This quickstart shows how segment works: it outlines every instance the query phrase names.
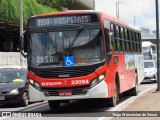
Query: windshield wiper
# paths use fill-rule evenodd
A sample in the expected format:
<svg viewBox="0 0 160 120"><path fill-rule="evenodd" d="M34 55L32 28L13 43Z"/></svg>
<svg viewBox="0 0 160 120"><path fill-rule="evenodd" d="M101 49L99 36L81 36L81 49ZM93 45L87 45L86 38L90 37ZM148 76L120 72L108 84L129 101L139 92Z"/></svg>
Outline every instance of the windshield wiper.
<svg viewBox="0 0 160 120"><path fill-rule="evenodd" d="M71 48L77 40L77 39L81 33L84 27L81 27L81 29L79 29L77 34L76 35L73 39L70 45Z"/></svg>
<svg viewBox="0 0 160 120"><path fill-rule="evenodd" d="M54 43L47 30L45 29L43 29L44 33L48 36L49 40L50 40L53 47L56 48L56 44Z"/></svg>
<svg viewBox="0 0 160 120"><path fill-rule="evenodd" d="M9 82L1 82L0 80L0 83L11 83Z"/></svg>

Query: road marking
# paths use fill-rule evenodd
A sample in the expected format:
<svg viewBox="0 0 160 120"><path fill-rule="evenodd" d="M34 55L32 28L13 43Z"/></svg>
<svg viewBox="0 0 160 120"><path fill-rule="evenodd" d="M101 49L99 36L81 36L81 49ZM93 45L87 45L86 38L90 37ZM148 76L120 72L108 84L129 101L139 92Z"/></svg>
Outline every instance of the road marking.
<svg viewBox="0 0 160 120"><path fill-rule="evenodd" d="M7 117L2 117L2 118L0 118L0 120L6 119ZM10 118L8 117L8 118Z"/></svg>
<svg viewBox="0 0 160 120"><path fill-rule="evenodd" d="M112 108L109 110L108 111L120 111L124 109L125 108L130 104L136 99L144 94L149 91L156 88L156 86L154 86L150 88L139 93L138 96L134 96L124 101L116 106L117 107ZM37 103L35 108L34 105L34 104L28 107L33 107L24 111L28 111L36 109L47 105L47 101L46 101L42 103ZM105 114L104 116L97 119L98 120L105 120L103 119L107 120L110 120L114 117L105 117ZM0 119L1 120L6 119L10 117L3 117L1 118ZM42 104L44 105L36 106L40 104ZM105 111L107 112L107 110Z"/></svg>
<svg viewBox="0 0 160 120"><path fill-rule="evenodd" d="M28 111L38 108L48 105L46 102L45 104L35 107L25 110L26 111Z"/></svg>
<svg viewBox="0 0 160 120"><path fill-rule="evenodd" d="M135 102L133 101L135 100L149 91L156 88L156 86L154 86L150 88L139 93L138 96L134 96L126 100L115 107L110 109L111 110L108 110L105 112L110 111L121 111L131 104L131 103ZM114 117L105 117L105 114L104 116L99 118L98 120L105 120L103 119L107 120L110 120Z"/></svg>

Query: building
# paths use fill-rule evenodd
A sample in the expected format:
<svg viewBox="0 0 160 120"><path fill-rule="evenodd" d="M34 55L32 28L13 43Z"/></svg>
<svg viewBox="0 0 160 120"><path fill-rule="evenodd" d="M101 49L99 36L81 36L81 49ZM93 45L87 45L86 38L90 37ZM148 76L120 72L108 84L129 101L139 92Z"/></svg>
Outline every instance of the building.
<svg viewBox="0 0 160 120"><path fill-rule="evenodd" d="M69 10L94 10L95 8L95 0L70 0L68 3L68 7L67 5L68 9Z"/></svg>

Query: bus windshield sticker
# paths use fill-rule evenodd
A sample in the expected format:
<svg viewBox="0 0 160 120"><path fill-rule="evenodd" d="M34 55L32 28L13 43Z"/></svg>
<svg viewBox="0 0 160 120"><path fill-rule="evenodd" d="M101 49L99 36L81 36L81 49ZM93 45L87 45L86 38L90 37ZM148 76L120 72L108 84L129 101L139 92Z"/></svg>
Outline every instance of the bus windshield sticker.
<svg viewBox="0 0 160 120"><path fill-rule="evenodd" d="M75 56L64 56L64 66L73 66L75 64L74 57Z"/></svg>
<svg viewBox="0 0 160 120"><path fill-rule="evenodd" d="M75 57L75 62L88 62L88 54L84 55L80 56L82 57Z"/></svg>

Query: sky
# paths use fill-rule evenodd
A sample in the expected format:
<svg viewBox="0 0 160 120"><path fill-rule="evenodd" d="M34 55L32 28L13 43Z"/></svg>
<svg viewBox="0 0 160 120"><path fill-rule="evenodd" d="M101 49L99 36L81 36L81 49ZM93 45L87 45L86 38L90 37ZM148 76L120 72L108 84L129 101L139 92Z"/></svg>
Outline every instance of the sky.
<svg viewBox="0 0 160 120"><path fill-rule="evenodd" d="M119 13L120 19L128 23L129 24L134 25L134 16L136 16L135 19L136 23L135 21L136 26L140 27L149 28L151 32L156 29L156 21L155 4L155 0L118 0L122 3L119 4ZM102 11L111 16L116 17L116 4L117 0L95 0L95 9L99 11ZM160 3L159 6L160 8Z"/></svg>

